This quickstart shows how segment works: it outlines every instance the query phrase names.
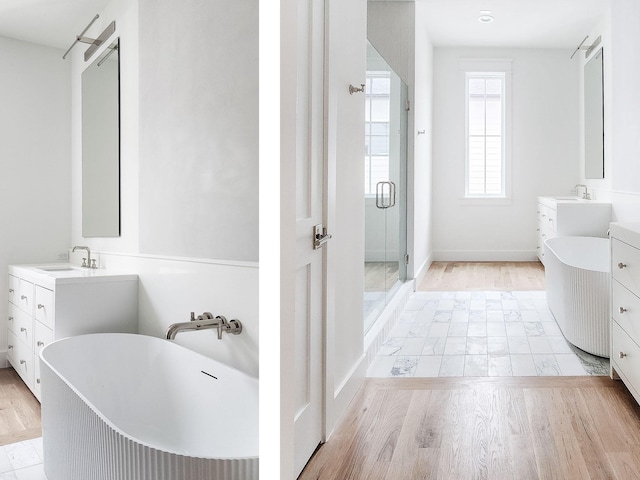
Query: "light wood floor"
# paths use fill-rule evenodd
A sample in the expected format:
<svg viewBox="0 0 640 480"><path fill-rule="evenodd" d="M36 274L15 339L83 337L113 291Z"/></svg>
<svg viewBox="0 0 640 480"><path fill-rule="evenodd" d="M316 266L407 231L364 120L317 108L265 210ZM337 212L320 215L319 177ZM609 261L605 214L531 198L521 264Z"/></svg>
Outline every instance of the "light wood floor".
<svg viewBox="0 0 640 480"><path fill-rule="evenodd" d="M341 480L486 479L507 480L562 479L591 480L610 479L627 480L640 478L640 408L621 382L604 377L534 377L530 378L393 379L367 379L350 407L349 412L328 442L319 449L300 476L301 480Z"/></svg>
<svg viewBox="0 0 640 480"><path fill-rule="evenodd" d="M0 369L0 445L4 445L34 438L41 436L41 413L40 404L23 382L13 368Z"/></svg>
<svg viewBox="0 0 640 480"><path fill-rule="evenodd" d="M524 291L545 290L544 266L539 262L433 262L423 280L417 288L421 291L450 291L473 290L488 291L492 290L511 291Z"/></svg>
<svg viewBox="0 0 640 480"><path fill-rule="evenodd" d="M384 292L394 285L398 279L398 261L394 262L365 262L365 282L364 291L369 292Z"/></svg>

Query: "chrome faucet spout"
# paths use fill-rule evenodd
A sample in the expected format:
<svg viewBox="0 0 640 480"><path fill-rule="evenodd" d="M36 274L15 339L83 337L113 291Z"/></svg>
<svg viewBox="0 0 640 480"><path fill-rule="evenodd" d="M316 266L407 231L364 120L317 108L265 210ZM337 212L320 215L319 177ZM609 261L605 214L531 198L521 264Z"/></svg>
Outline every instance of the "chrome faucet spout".
<svg viewBox="0 0 640 480"><path fill-rule="evenodd" d="M586 200L590 200L591 198L586 185L582 184L578 184L575 186L576 192L577 195L578 193L578 188L580 187L584 188L584 192L582 198Z"/></svg>
<svg viewBox="0 0 640 480"><path fill-rule="evenodd" d="M74 246L72 250L73 253L77 250L84 250L87 252L87 256L86 263L83 258L83 262L82 267L93 268L98 268L96 267L95 266L95 261L92 265L91 253L90 248L87 246Z"/></svg>
<svg viewBox="0 0 640 480"><path fill-rule="evenodd" d="M205 312L197 317L191 311L191 321L178 323L170 325L165 335L166 340L174 340L178 332L196 330L213 329L217 329L217 338L221 341L223 332L231 333L235 335L242 333L242 325L240 321L235 319L228 321L225 317L220 315L215 317L209 312Z"/></svg>

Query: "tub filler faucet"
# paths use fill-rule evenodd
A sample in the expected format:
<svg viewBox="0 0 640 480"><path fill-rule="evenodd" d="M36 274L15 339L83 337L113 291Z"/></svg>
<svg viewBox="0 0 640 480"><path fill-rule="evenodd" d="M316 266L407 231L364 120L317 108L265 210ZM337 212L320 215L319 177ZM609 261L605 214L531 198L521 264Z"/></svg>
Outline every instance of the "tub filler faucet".
<svg viewBox="0 0 640 480"><path fill-rule="evenodd" d="M236 319L228 320L222 315L214 316L209 312L205 312L201 315L196 316L192 311L190 321L170 325L166 333L166 339L173 340L178 332L192 330L217 329L217 335L218 339L222 339L223 332L230 333L236 335L242 333L242 325L240 321Z"/></svg>

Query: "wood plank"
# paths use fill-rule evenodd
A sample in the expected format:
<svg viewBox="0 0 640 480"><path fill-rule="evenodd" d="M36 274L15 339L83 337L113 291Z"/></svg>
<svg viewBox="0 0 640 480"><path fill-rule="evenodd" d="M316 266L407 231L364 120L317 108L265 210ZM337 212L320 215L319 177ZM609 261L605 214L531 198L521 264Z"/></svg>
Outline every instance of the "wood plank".
<svg viewBox="0 0 640 480"><path fill-rule="evenodd" d="M41 437L41 411L40 404L20 378L13 368L0 369L0 445L4 445L35 438Z"/></svg>
<svg viewBox="0 0 640 480"><path fill-rule="evenodd" d="M478 291L489 290L517 291L528 290L545 290L545 283L544 268L540 262L433 262L422 281L418 287L418 291L447 291L474 290Z"/></svg>
<svg viewBox="0 0 640 480"><path fill-rule="evenodd" d="M337 431L312 459L300 478L304 480L333 479L365 480L371 478L388 480L405 479L515 479L614 479L640 478L634 476L640 469L640 408L629 400L629 394L622 384L603 377L544 377L522 378L503 377L496 379L367 379ZM623 437L616 442L611 439L616 435Z"/></svg>

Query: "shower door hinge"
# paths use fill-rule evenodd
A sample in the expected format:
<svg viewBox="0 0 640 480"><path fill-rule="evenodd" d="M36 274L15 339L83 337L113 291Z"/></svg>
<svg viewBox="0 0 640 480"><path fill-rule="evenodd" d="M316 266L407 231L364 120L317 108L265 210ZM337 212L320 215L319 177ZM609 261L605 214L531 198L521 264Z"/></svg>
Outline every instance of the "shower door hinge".
<svg viewBox="0 0 640 480"><path fill-rule="evenodd" d="M411 105L409 100L408 99L405 103L405 111L410 111L410 107Z"/></svg>
<svg viewBox="0 0 640 480"><path fill-rule="evenodd" d="M409 265L409 254L405 254L404 258L405 264L405 265Z"/></svg>

